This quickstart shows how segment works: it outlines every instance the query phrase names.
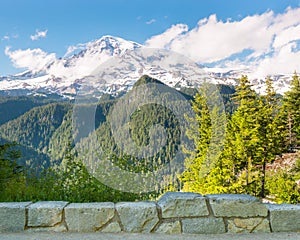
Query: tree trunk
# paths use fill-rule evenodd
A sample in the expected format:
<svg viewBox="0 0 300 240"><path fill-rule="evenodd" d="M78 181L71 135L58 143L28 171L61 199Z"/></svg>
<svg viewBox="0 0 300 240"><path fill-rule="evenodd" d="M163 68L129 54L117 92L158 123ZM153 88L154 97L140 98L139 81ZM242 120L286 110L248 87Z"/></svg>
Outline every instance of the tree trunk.
<svg viewBox="0 0 300 240"><path fill-rule="evenodd" d="M264 198L265 196L265 185L266 169L266 159L264 156L263 164L262 175L263 173L262 177L261 188L261 195L260 193L261 198Z"/></svg>
<svg viewBox="0 0 300 240"><path fill-rule="evenodd" d="M288 114L288 121L289 137L289 151L290 151L292 146L293 140L292 125L292 118L290 112Z"/></svg>

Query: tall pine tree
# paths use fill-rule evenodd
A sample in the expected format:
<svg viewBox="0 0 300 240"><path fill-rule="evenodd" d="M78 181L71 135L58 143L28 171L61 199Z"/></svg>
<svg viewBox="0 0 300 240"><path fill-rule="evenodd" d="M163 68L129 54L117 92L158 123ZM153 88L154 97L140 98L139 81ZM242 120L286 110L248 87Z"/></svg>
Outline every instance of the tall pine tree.
<svg viewBox="0 0 300 240"><path fill-rule="evenodd" d="M191 128L187 129L187 136L194 141L195 147L192 151L188 151L191 156L185 159L185 165L186 169L180 177L181 183L182 181L184 191L188 191L199 192L203 194L208 193L211 189L210 180L217 181L215 178L211 179L212 173L216 167L224 144L226 123L226 117L225 110L221 96L219 95L219 91L215 85L205 83L200 90L201 93L196 94L194 101L192 103L192 107L195 113L195 119L189 119Z"/></svg>
<svg viewBox="0 0 300 240"><path fill-rule="evenodd" d="M259 100L258 123L259 144L257 145L256 156L255 156L258 160L257 165L261 181L261 188L260 195L262 198L265 197L265 190L266 168L266 164L272 162L275 158L276 154L281 153L282 147L281 149L283 138L282 140L281 129L277 122L278 116L278 100L276 96L276 93L273 87L271 78L267 76L266 83L266 90L265 95L260 96Z"/></svg>
<svg viewBox="0 0 300 240"><path fill-rule="evenodd" d="M237 88L236 95L233 99L238 105L237 109L230 120L232 137L228 140L231 141L232 150L226 149L232 155L227 157L235 159L234 166L234 172L237 177L241 171L245 170L245 181L246 187L252 183L251 174L253 167L256 163L255 154L258 142L259 142L258 131L258 124L257 120L258 114L258 105L257 96L255 92L251 89L251 85L249 80L247 76L242 76L240 80L239 84Z"/></svg>
<svg viewBox="0 0 300 240"><path fill-rule="evenodd" d="M287 131L287 140L289 148L292 149L300 146L300 82L299 77L295 71L291 84L291 89L287 92L286 93L285 92L283 109L286 114L286 121L285 123Z"/></svg>
<svg viewBox="0 0 300 240"><path fill-rule="evenodd" d="M205 98L198 93L197 93L193 102L192 103L192 107L195 113L195 119L189 119L191 126L187 131L188 137L194 141L195 145L195 150L189 151L190 157L185 160L185 165L186 169L183 173L180 179L183 183L185 191L200 192L205 180L203 176L201 176L202 167L206 157L211 137L211 120L208 107Z"/></svg>

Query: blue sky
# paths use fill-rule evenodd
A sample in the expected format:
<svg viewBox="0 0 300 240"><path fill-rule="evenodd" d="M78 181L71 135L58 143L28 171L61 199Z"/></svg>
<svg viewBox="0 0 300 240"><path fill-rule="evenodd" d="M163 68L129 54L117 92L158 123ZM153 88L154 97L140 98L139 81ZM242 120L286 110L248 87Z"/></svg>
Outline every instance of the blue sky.
<svg viewBox="0 0 300 240"><path fill-rule="evenodd" d="M274 20L278 14L284 14L288 7L295 9L300 8L300 0L231 0L227 1L213 0L206 1L198 0L154 0L150 1L140 0L92 0L88 1L80 0L54 0L50 1L16 0L2 0L0 4L1 11L0 18L0 75L12 74L22 71L17 68L18 64L12 62L13 58L12 52L17 50L40 49L47 53L55 53L58 58L64 56L69 46L94 40L104 35L118 36L130 40L155 46L164 47L162 43L148 41L155 36L162 34L177 24L183 24L186 29L182 32L192 31L197 27L199 20L210 19L204 24L212 26L212 23L227 22L241 22L248 16L261 16L271 11ZM220 56L212 56L211 60L207 57L200 59L206 62L218 62L223 59L228 60L228 56L247 50L247 45L245 49L227 52ZM175 45L173 50L184 49ZM253 47L255 53L260 46ZM298 39L291 39L298 45ZM209 18L215 14L217 19ZM178 36L183 36L180 29ZM264 55L269 54L263 51ZM9 52L5 51L9 47Z"/></svg>

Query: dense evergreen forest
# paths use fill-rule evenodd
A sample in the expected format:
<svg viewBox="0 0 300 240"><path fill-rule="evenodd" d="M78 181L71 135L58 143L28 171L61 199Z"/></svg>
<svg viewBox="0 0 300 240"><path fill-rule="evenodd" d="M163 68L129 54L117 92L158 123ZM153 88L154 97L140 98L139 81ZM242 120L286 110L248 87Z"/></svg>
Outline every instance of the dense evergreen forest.
<svg viewBox="0 0 300 240"><path fill-rule="evenodd" d="M95 156L88 151L101 148L98 158L106 158L121 169L136 173L141 172L146 174L172 164L172 160L179 150L181 130L179 121L171 110L156 104L145 104L130 115L129 135L138 146L148 146L150 139L149 129L154 125L161 125L166 131L166 141L162 149L149 157L140 159L125 152L115 141L110 122L112 117L116 117L116 112L112 113L113 106L119 102L119 97L103 96L95 106L87 104L80 106L82 109L95 108L95 131L91 132L77 143L75 149L73 122L74 102L66 100L40 97L0 97L0 162L1 166L0 185L0 201L51 200L66 200L74 202L103 201L118 201L151 199L168 190L178 190L198 192L202 194L215 193L245 193L264 198L270 196L277 202L300 203L299 188L296 181L300 179L300 161L297 159L292 169L275 171L267 170L268 164L272 164L278 156L284 153L297 151L300 145L300 91L299 78L295 72L290 91L283 96L276 95L272 86L272 80L268 78L266 95L258 95L252 90L247 76L242 76L236 89L230 86L219 85L218 89L223 99L226 111L220 111L216 105L214 109L209 108L205 94L201 94L195 89L181 89L180 94L190 103L195 115L194 119L188 119L190 125L185 127L187 136L194 142L194 149L186 149L185 171L174 179L168 179L155 191L147 193L132 193L119 191L107 186L91 175L86 163L94 161ZM226 133L221 132L224 136L220 153L216 159L209 158L208 152L214 148L213 136L218 130L216 126L221 125L220 120L224 124ZM150 83L163 84L157 80L144 76L135 84L134 88ZM167 93L162 98L168 98ZM177 105L179 109L184 106Z"/></svg>

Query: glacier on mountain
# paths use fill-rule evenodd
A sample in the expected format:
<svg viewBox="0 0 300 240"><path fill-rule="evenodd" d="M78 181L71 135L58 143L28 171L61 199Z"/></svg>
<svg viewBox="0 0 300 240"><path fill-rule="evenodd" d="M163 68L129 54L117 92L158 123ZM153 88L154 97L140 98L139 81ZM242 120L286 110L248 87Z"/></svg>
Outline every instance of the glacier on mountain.
<svg viewBox="0 0 300 240"><path fill-rule="evenodd" d="M158 79L167 85L175 88L186 87L199 87L205 78L205 81L217 84L236 85L238 79L244 74L248 75L253 87L257 92L264 93L265 88L264 84L266 76L251 78L252 72L248 69L228 69L205 67L191 61L179 54L157 49L148 49L143 45L116 37L108 36L104 36L99 39L70 48L67 54L62 58L56 60L44 66L36 72L28 71L14 75L0 77L0 95L13 93L15 95L45 93L54 93L63 96L71 97L75 95L82 85L84 85L103 93L116 94L122 91L128 91L139 78L145 74ZM288 90L291 78L291 74L287 75L278 75L271 76L273 80L275 90L281 94ZM110 81L103 78L108 71ZM169 63L165 64L167 58Z"/></svg>

